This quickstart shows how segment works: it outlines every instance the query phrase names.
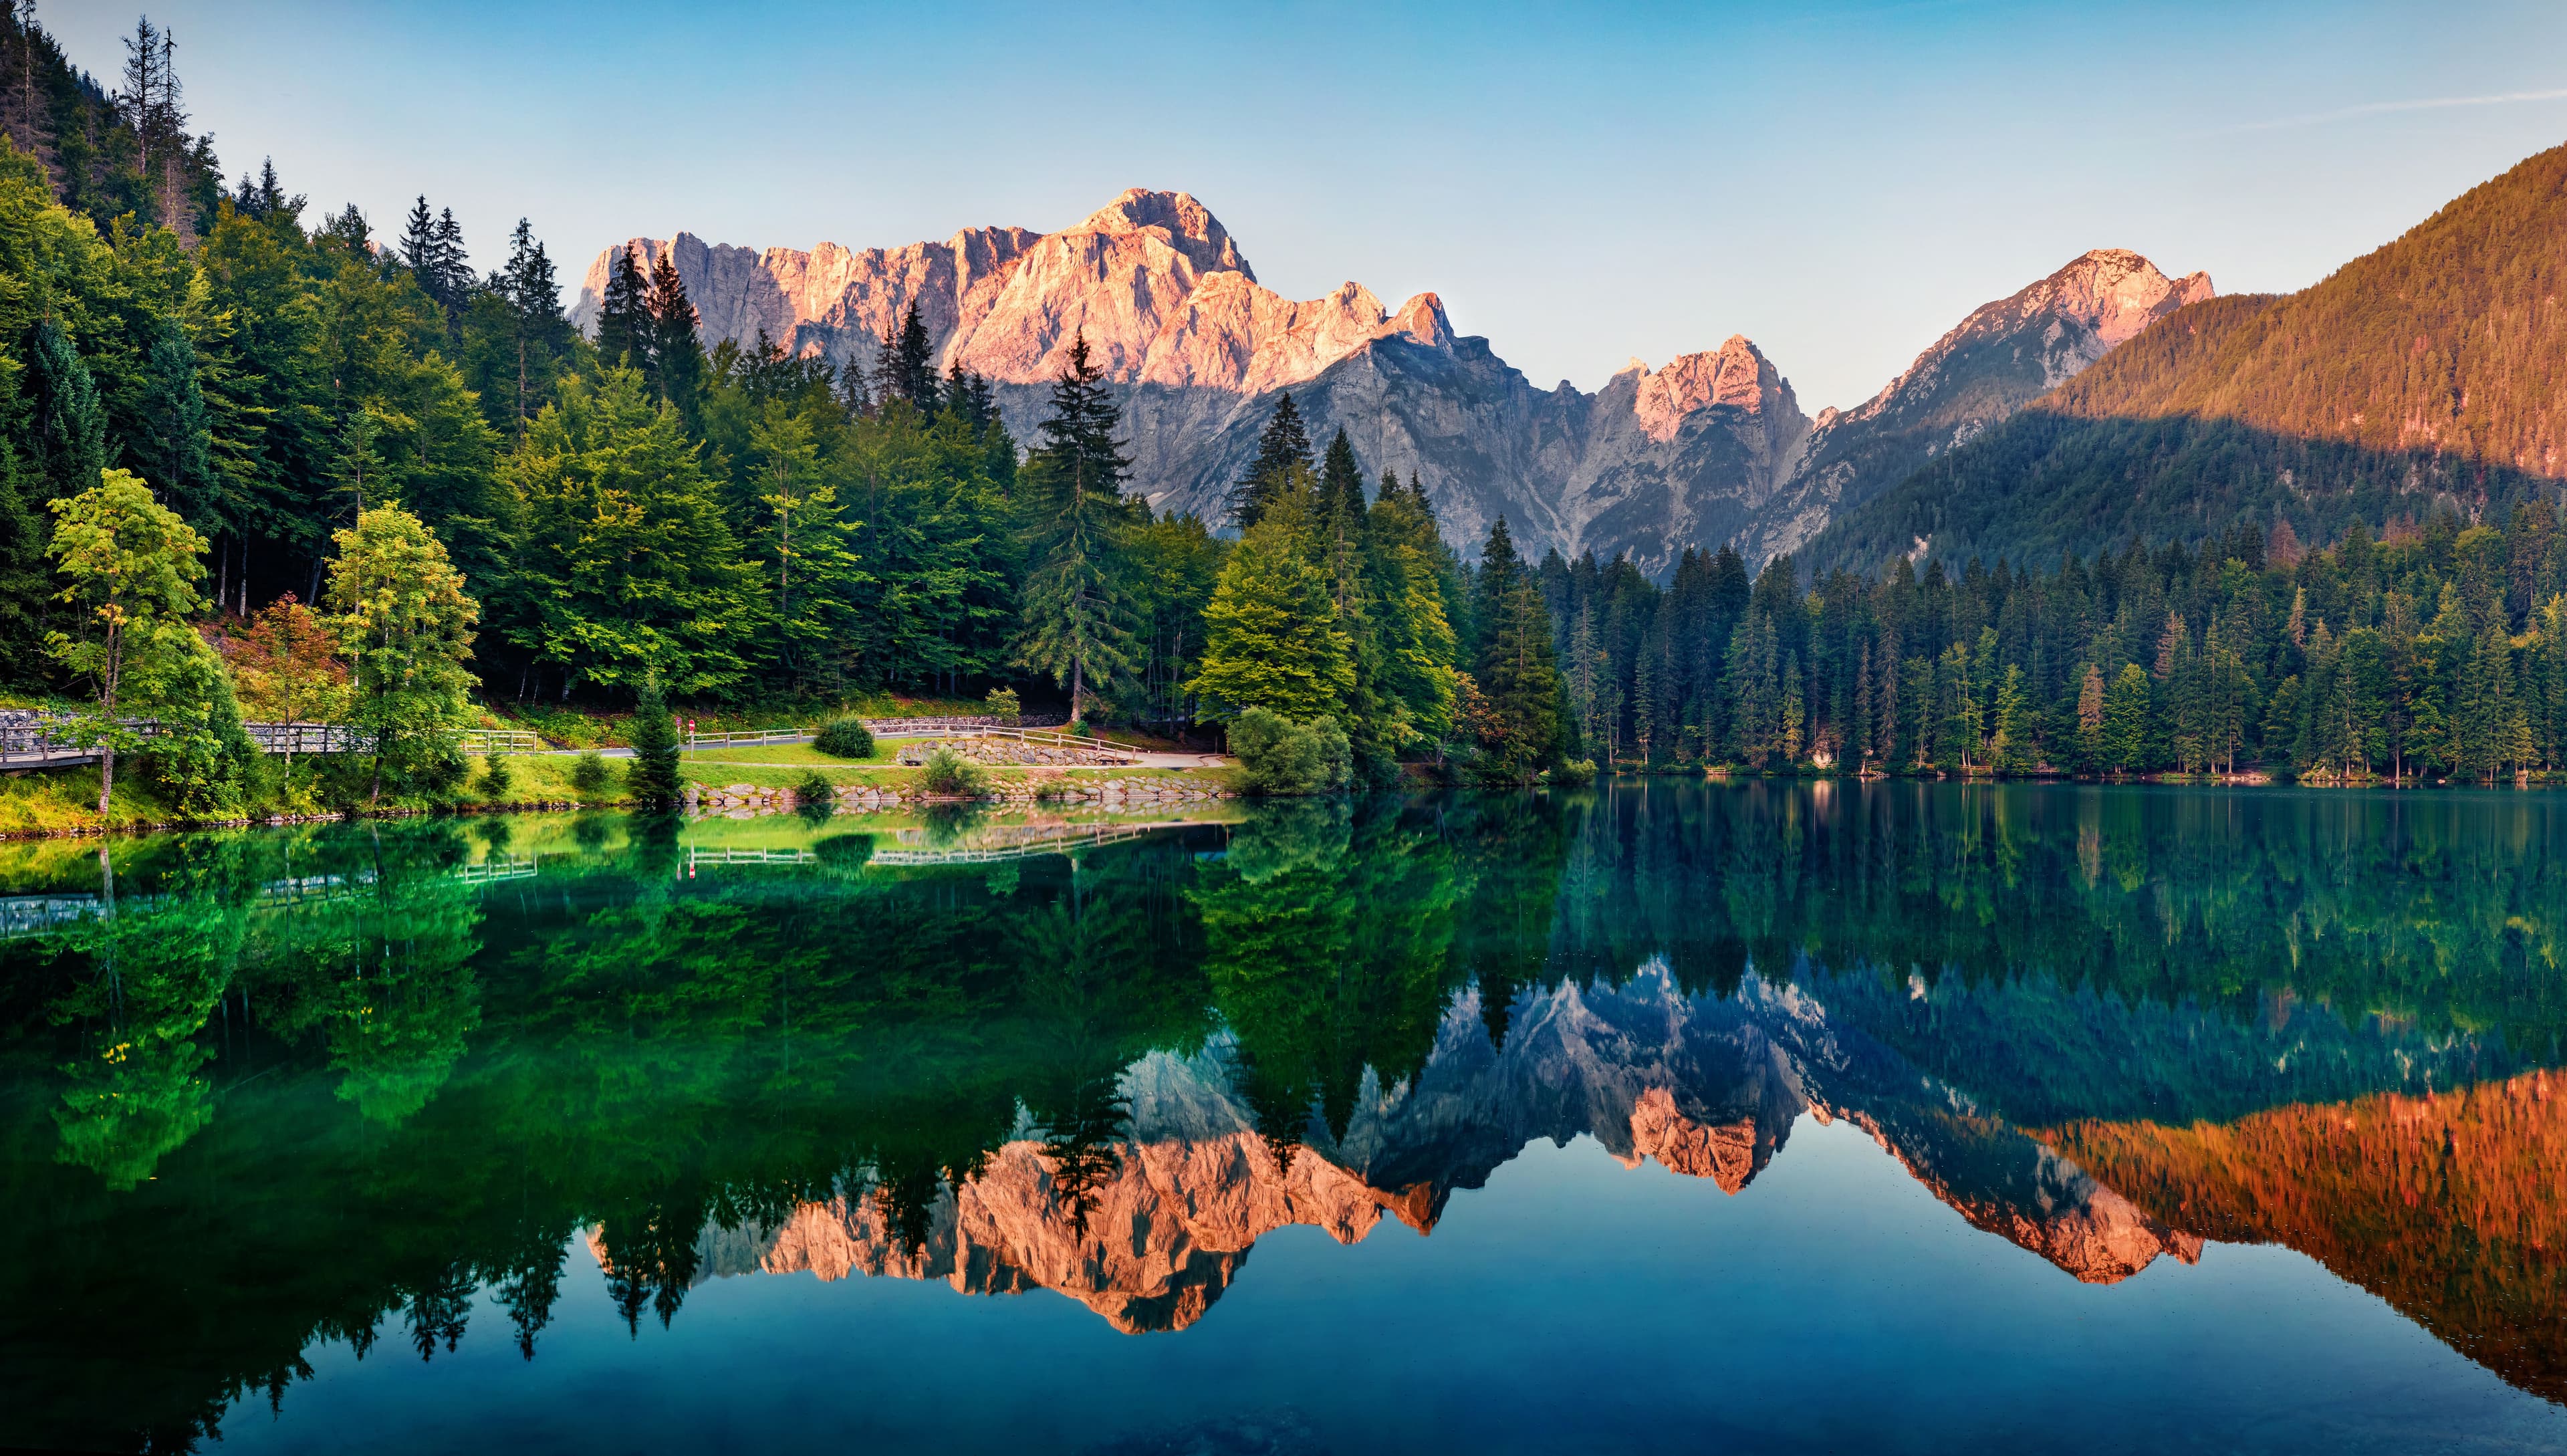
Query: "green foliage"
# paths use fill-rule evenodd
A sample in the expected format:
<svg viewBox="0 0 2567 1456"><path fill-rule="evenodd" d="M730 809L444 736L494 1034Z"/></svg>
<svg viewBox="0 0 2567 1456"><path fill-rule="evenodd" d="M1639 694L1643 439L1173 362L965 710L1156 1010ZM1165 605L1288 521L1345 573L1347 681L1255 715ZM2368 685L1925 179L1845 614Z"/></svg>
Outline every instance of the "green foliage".
<svg viewBox="0 0 2567 1456"><path fill-rule="evenodd" d="M1022 716L1018 696L1012 688L999 687L991 689L985 698L985 714L1011 725Z"/></svg>
<svg viewBox="0 0 2567 1456"><path fill-rule="evenodd" d="M804 773L793 785L797 812L807 819L824 820L832 816L836 806L835 788L826 775L815 770Z"/></svg>
<svg viewBox="0 0 2567 1456"><path fill-rule="evenodd" d="M583 795L598 795L607 791L613 782L613 772L601 754L592 749L578 755L571 772L571 785Z"/></svg>
<svg viewBox="0 0 2567 1456"><path fill-rule="evenodd" d="M987 793L989 785L988 771L980 764L957 753L949 746L941 744L927 757L921 779L924 789L931 794L970 797L978 797Z"/></svg>
<svg viewBox="0 0 2567 1456"><path fill-rule="evenodd" d="M479 790L483 797L494 802L504 802L513 788L513 774L505 758L496 753L485 756L483 770L479 782Z"/></svg>
<svg viewBox="0 0 2567 1456"><path fill-rule="evenodd" d="M854 718L841 718L824 725L814 736L813 746L816 751L836 757L859 760L871 757L876 751L875 737L862 720Z"/></svg>
<svg viewBox="0 0 2567 1456"><path fill-rule="evenodd" d="M352 722L372 736L372 796L379 797L388 770L397 783L428 783L460 767L453 734L467 717L468 661L478 609L441 545L416 516L394 504L363 510L354 528L337 532L338 555L331 564L327 602L352 672Z"/></svg>
<svg viewBox="0 0 2567 1456"><path fill-rule="evenodd" d="M677 726L656 679L646 679L642 686L632 731L634 756L628 779L635 796L648 806L665 808L678 803L683 790Z"/></svg>
<svg viewBox="0 0 2567 1456"><path fill-rule="evenodd" d="M1250 792L1277 795L1302 795L1326 792L1346 787L1353 767L1347 736L1332 717L1324 716L1297 722L1263 706L1246 710L1229 727L1229 747L1240 757Z"/></svg>
<svg viewBox="0 0 2567 1456"><path fill-rule="evenodd" d="M1547 772L1546 778L1552 785L1568 787L1583 787L1592 783L1597 775L1597 765L1591 757L1564 758Z"/></svg>

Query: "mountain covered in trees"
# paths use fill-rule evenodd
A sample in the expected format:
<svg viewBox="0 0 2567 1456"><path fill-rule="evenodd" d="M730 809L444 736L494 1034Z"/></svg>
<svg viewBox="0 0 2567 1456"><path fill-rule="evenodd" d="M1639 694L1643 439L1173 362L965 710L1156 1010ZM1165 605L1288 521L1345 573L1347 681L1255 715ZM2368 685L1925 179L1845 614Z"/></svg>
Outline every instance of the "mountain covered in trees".
<svg viewBox="0 0 2567 1456"><path fill-rule="evenodd" d="M2567 471L2567 327L2558 301L2561 238L2567 238L2567 148L2550 148L2460 196L2405 235L2297 294L2208 301L2165 320L1968 446L1932 462L1875 503L1850 512L1812 543L1812 561L1867 567L1920 548L1954 561L1976 555L2042 563L2129 539L2204 541L2244 521L2313 541L2336 540L2357 520L2374 528L2443 510L2490 523L2514 506L2554 492Z"/></svg>
<svg viewBox="0 0 2567 1456"><path fill-rule="evenodd" d="M1229 231L1192 195L1134 188L1067 230L974 227L943 241L864 250L711 247L692 235L629 239L592 262L571 319L593 331L620 257L648 272L666 257L703 315L706 340L872 368L912 305L926 327L931 363L987 377L1003 420L1020 438L1031 430L1071 338L1084 335L1128 422L1134 488L1155 505L1219 519L1223 500L1253 460L1279 394L1290 391L1314 438L1343 428L1364 467L1422 481L1454 542L1468 550L1504 515L1525 549L1628 553L1661 579L1684 548L1739 541L1754 562L1799 545L1836 513L1887 489L1918 464L2009 415L2164 314L2212 292L2204 274L2171 281L2137 253L2100 250L1971 315L1867 403L1810 418L1779 369L1743 336L1652 370L1637 361L1591 396L1566 383L1542 392L1477 337L1457 336L1431 292L1391 310L1353 281L1316 300L1288 301L1262 286Z"/></svg>

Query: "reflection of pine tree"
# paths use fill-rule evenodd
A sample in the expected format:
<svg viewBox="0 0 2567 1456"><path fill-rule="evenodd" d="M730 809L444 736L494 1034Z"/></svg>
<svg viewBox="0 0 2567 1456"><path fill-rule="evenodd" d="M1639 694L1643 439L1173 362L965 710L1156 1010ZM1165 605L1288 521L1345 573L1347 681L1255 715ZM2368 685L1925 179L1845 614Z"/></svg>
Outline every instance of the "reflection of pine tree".
<svg viewBox="0 0 2567 1456"><path fill-rule="evenodd" d="M698 1241L708 1219L703 1200L672 1199L644 1212L612 1215L601 1222L610 1296L629 1329L637 1332L642 1310L656 1310L664 1327L670 1324L700 1267Z"/></svg>
<svg viewBox="0 0 2567 1456"><path fill-rule="evenodd" d="M440 1340L449 1354L455 1350L467 1324L475 1284L467 1266L456 1264L448 1266L432 1284L412 1292L405 1314L413 1348L417 1349L423 1362L429 1359Z"/></svg>
<svg viewBox="0 0 2567 1456"><path fill-rule="evenodd" d="M1121 1171L1121 1147L1130 1110L1128 1100L1119 1093L1119 1077L1110 1074L1088 1077L1071 1092L1066 1110L1049 1118L1041 1155L1051 1167L1054 1211L1067 1207L1074 1234L1083 1241L1101 1189Z"/></svg>
<svg viewBox="0 0 2567 1456"><path fill-rule="evenodd" d="M509 1313L522 1357L531 1361L536 1335L549 1323L558 1295L565 1253L561 1239L537 1235L531 1237L516 1266L499 1283L494 1298Z"/></svg>

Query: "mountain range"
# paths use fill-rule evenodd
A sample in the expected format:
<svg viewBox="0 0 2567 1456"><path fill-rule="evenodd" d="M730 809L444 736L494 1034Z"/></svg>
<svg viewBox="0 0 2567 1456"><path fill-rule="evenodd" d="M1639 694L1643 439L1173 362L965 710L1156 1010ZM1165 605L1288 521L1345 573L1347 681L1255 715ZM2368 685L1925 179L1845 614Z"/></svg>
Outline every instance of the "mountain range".
<svg viewBox="0 0 2567 1456"><path fill-rule="evenodd" d="M1456 335L1437 294L1419 293L1394 310L1354 281L1314 300L1289 300L1264 286L1228 229L1192 195L1134 188L1061 232L990 226L896 248L753 249L676 238L634 238L591 263L573 319L592 326L615 253L628 246L648 265L668 253L697 306L707 342L772 340L790 352L869 364L884 334L915 303L944 367L958 365L992 379L1010 430L1028 438L1074 336L1082 333L1123 400L1136 487L1155 504L1216 519L1281 392L1290 391L1318 439L1343 427L1368 475L1389 468L1423 480L1454 543L1471 550L1500 514L1532 550L1629 552L1645 572L1662 573L1684 548L1737 541L1755 560L1799 547L1827 525L2086 369L2160 318L2213 295L2206 274L2170 278L2136 252L2098 249L1967 317L1864 404L1809 416L1778 367L1743 336L1651 369L1637 359L1592 395L1566 383L1540 391L1479 337Z"/></svg>

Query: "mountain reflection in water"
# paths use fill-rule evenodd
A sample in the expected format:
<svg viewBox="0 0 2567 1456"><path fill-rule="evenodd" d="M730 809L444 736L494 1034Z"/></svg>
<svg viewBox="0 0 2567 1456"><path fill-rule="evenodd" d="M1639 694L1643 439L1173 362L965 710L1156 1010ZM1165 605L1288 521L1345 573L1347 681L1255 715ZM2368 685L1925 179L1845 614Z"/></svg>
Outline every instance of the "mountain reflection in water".
<svg viewBox="0 0 2567 1456"><path fill-rule="evenodd" d="M1857 1126L1960 1218L2096 1285L2222 1241L2279 1243L2307 1254L2522 1390L2567 1400L2560 1062L2567 831L2552 795L1628 783L1573 795L1467 795L1284 804L1137 838L997 824L875 841L858 821L675 824L610 817L385 824L0 849L0 1164L13 1234L0 1256L1 1443L180 1450L214 1433L245 1396L290 1407L317 1343L397 1340L433 1362L495 1309L530 1359L561 1314L570 1248L585 1244L626 1326L673 1322L706 1280L760 1271L940 1280L973 1295L1057 1290L1127 1332L1182 1330L1208 1317L1260 1239L1290 1224L1361 1242L1387 1217L1423 1233L1536 1139L1595 1143L1748 1198L1803 1116Z"/></svg>

